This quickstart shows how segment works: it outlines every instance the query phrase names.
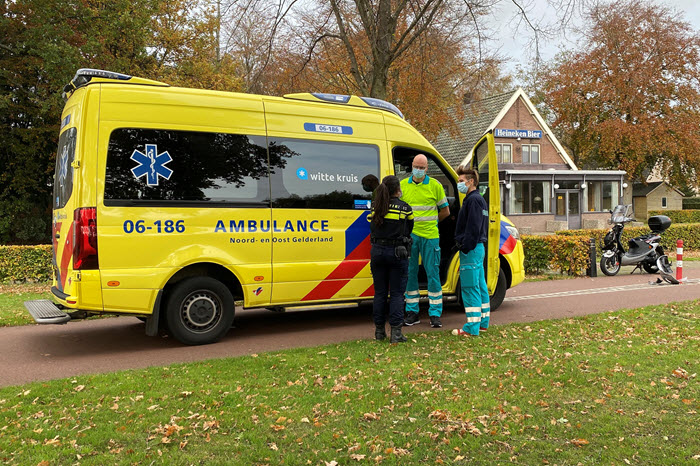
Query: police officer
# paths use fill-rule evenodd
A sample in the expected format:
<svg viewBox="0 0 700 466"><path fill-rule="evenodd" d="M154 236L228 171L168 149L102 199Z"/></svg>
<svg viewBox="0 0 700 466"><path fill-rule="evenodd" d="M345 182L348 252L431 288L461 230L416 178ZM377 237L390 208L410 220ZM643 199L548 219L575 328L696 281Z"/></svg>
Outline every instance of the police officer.
<svg viewBox="0 0 700 466"><path fill-rule="evenodd" d="M488 207L485 200L479 193L476 188L479 182L479 177L476 171L460 166L456 172L459 176L458 191L467 194L458 215L455 233L455 241L460 250L460 275L462 299L466 315L466 322L461 329L453 329L452 334L462 336L478 336L480 331L486 331L489 325L490 315L490 302L483 264L484 260L488 228Z"/></svg>
<svg viewBox="0 0 700 466"><path fill-rule="evenodd" d="M376 190L371 213L369 217L371 234L371 270L374 282L373 317L375 325L375 339L380 340L386 339L385 318L385 307L389 293L389 323L391 327L390 343L406 342L406 337L402 335L403 315L403 297L407 282L408 260L410 249L410 237L413 227L414 219L411 207L399 199L401 195L400 180L395 176L386 176Z"/></svg>
<svg viewBox="0 0 700 466"><path fill-rule="evenodd" d="M414 157L412 165L412 176L401 181L402 200L408 203L413 209L415 216L415 227L412 234L413 244L409 263L408 280L406 295L406 316L404 325L410 326L420 323L419 316L419 288L418 283L419 255L422 261L428 280L429 313L431 326L435 328L443 327L440 319L442 312L442 287L439 270L441 257L438 223L450 215L448 203L443 187L439 182L426 174L428 166L427 156L419 154Z"/></svg>

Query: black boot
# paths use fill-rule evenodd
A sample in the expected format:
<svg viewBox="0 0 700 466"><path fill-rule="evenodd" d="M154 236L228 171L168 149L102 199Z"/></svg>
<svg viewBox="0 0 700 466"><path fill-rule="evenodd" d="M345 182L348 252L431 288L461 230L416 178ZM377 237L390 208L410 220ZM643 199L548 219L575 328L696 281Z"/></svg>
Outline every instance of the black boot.
<svg viewBox="0 0 700 466"><path fill-rule="evenodd" d="M390 341L391 343L395 343L406 342L407 338L402 334L402 327L400 326L393 327L392 325L391 330L391 336Z"/></svg>
<svg viewBox="0 0 700 466"><path fill-rule="evenodd" d="M375 324L375 339L380 341L385 339L387 336L384 323L382 326Z"/></svg>

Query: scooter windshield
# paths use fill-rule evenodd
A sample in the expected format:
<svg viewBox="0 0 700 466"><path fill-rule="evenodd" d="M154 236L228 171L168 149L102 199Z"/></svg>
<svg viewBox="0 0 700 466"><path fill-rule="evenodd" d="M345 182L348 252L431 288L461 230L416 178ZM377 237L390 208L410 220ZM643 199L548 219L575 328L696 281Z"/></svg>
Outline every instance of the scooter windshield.
<svg viewBox="0 0 700 466"><path fill-rule="evenodd" d="M626 218L627 206L623 205L618 205L613 209L612 213L611 220L614 223L622 223L624 222Z"/></svg>

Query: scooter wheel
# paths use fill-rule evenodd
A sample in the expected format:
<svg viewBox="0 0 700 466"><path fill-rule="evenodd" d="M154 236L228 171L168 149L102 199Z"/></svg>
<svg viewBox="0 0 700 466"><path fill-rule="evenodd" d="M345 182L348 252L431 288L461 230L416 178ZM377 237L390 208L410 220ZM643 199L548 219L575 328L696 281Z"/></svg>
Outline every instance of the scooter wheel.
<svg viewBox="0 0 700 466"><path fill-rule="evenodd" d="M642 266L645 271L650 274L655 274L659 272L659 271L658 267L654 264L650 264L646 263L642 265Z"/></svg>
<svg viewBox="0 0 700 466"><path fill-rule="evenodd" d="M601 258L600 265L601 270L605 275L610 276L614 276L619 272L620 268L620 264L619 257L615 254L611 256L604 256Z"/></svg>

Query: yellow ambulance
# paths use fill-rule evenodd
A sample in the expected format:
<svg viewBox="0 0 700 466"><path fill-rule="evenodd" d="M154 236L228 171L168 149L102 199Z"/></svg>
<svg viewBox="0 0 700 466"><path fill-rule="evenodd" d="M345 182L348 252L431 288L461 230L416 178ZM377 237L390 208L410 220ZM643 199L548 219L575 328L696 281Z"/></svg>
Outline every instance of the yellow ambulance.
<svg viewBox="0 0 700 466"><path fill-rule="evenodd" d="M409 125L395 106L381 100L344 95L304 93L273 97L172 87L164 83L101 70L81 69L63 91L67 100L61 121L53 203L53 251L54 281L51 290L59 305L46 300L26 302L26 307L38 323L59 323L96 314L133 315L146 321L146 334L155 335L161 327L184 344L202 344L217 341L231 328L237 300L246 308L320 305L327 307L366 300L374 294L370 269L369 211L372 197L360 183L364 176L408 175L414 155L424 153L430 160L429 172L443 184L455 216L461 203L455 173L425 138ZM496 160L492 134L485 135L471 157L490 195L491 228L488 249L488 282L498 306L507 288L524 279L522 246L516 237L508 254L499 254L502 232ZM454 222L447 220L440 223L442 256L441 273L445 295L454 295L458 285L458 258L453 249Z"/></svg>

